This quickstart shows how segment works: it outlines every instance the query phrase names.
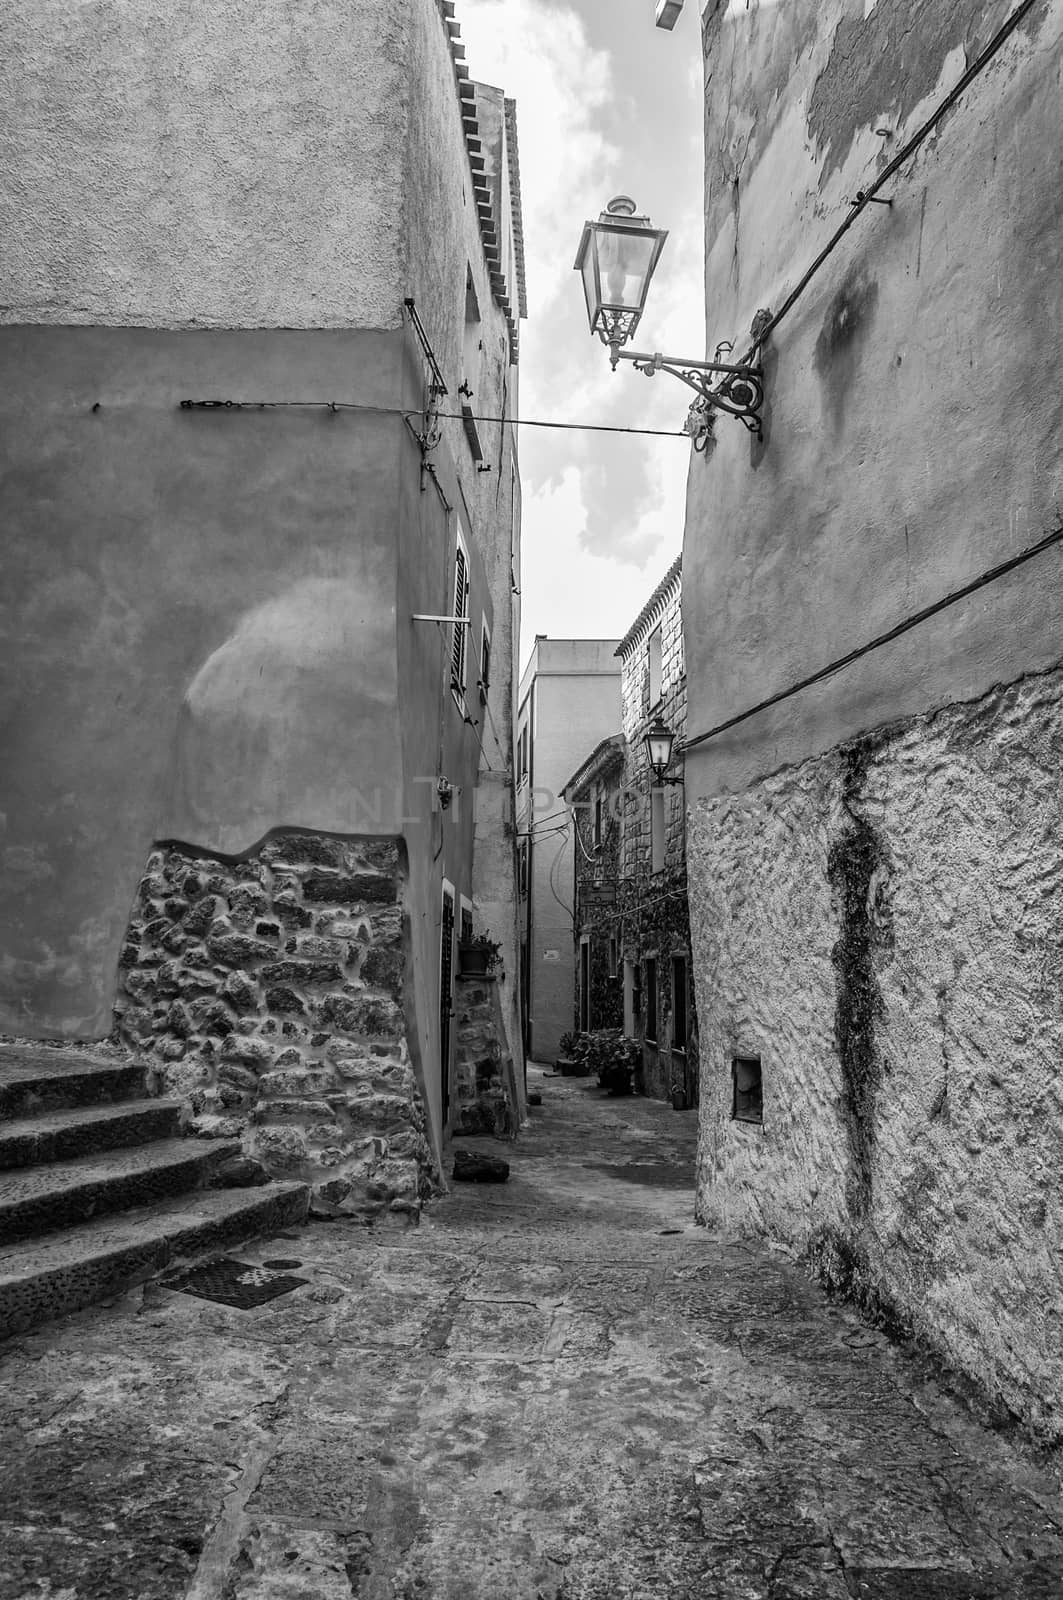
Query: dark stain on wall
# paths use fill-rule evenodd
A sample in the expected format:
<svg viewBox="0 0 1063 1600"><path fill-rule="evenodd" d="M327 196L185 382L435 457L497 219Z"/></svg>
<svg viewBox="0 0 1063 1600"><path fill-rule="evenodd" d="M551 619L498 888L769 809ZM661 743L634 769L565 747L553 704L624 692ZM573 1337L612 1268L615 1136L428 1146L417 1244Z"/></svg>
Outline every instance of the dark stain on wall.
<svg viewBox="0 0 1063 1600"><path fill-rule="evenodd" d="M852 16L842 20L836 31L827 65L817 80L808 104L807 128L823 157L820 186L845 162L857 131L884 123L896 128L936 86L948 53L962 45L968 62L973 60L1012 9L1006 0L986 6L972 4L972 0L936 0L933 5L919 4L914 0L879 0L869 17ZM1024 26L1036 26L1042 21L1047 7L1039 5L1031 13Z"/></svg>
<svg viewBox="0 0 1063 1600"><path fill-rule="evenodd" d="M807 1258L812 1272L832 1295L856 1304L868 1320L899 1342L911 1338L914 1330L911 1319L898 1304L874 1272L866 1252L828 1226L823 1226L813 1234L807 1247Z"/></svg>
<svg viewBox="0 0 1063 1600"><path fill-rule="evenodd" d="M880 952L892 949L893 929L886 888L886 860L883 846L868 820L854 809L859 802L867 766L882 740L871 736L847 746L842 753L842 800L848 823L830 846L828 872L840 921L839 936L830 953L836 976L835 1043L841 1065L844 1089L842 1101L849 1155L846 1195L850 1215L857 1221L868 1216L872 1203L877 1101L884 1066L875 1038L876 1024L885 1012L875 966Z"/></svg>
<svg viewBox="0 0 1063 1600"><path fill-rule="evenodd" d="M849 272L830 303L815 347L814 362L822 383L835 430L843 424L849 390L855 378L863 349L875 317L879 295L878 282L868 277L862 265L857 264Z"/></svg>

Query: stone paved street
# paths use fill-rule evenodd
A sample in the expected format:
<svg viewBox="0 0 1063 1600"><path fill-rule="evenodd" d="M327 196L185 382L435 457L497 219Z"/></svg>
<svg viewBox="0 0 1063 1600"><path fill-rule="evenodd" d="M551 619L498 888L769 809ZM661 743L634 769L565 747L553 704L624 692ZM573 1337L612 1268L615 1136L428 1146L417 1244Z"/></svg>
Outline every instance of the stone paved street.
<svg viewBox="0 0 1063 1600"><path fill-rule="evenodd" d="M0 1353L0 1600L289 1600L718 1600L1029 1600L1063 1596L1063 1518L1054 1471L944 1393L920 1363L824 1297L799 1266L763 1247L721 1242L692 1224L695 1117L646 1100L607 1100L594 1084L530 1072L545 1101L516 1148L477 1144L513 1158L507 1186L458 1187L409 1232L324 1221L235 1253L246 1262L298 1261L302 1287L244 1312L153 1285L14 1341Z"/></svg>

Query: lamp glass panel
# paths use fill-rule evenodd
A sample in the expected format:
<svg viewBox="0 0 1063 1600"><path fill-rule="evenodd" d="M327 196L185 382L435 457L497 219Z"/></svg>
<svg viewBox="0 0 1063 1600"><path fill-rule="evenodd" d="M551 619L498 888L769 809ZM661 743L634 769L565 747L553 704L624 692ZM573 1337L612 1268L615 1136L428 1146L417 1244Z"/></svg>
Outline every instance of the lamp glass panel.
<svg viewBox="0 0 1063 1600"><path fill-rule="evenodd" d="M589 241L582 260L582 279L587 306L588 318L592 332L594 332L600 306L600 293L598 288L596 240L592 237Z"/></svg>
<svg viewBox="0 0 1063 1600"><path fill-rule="evenodd" d="M651 731L646 738L650 764L655 767L665 768L669 763L671 756L673 741L673 736L670 731L659 735Z"/></svg>
<svg viewBox="0 0 1063 1600"><path fill-rule="evenodd" d="M602 226L597 230L598 258L603 305L639 312L644 302L658 237L653 231L639 232L622 232Z"/></svg>

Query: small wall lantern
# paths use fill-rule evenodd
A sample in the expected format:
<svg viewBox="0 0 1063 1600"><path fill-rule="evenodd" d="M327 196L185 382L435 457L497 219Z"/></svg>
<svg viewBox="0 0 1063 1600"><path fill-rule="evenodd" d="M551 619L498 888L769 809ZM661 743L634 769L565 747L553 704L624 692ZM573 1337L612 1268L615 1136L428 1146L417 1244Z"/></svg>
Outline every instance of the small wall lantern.
<svg viewBox="0 0 1063 1600"><path fill-rule="evenodd" d="M675 742L675 734L658 714L642 738L646 749L649 765L657 784L678 784L683 781L681 777L666 777L667 769L671 764Z"/></svg>

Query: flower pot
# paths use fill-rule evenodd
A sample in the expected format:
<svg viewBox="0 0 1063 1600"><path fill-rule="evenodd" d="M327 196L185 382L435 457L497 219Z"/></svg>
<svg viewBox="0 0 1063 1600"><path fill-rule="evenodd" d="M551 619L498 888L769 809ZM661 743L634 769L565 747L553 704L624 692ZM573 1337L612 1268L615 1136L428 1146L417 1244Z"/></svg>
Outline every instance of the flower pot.
<svg viewBox="0 0 1063 1600"><path fill-rule="evenodd" d="M556 1060L555 1065L557 1071L566 1076L574 1075L576 1068L576 1063L572 1058L562 1057L559 1056Z"/></svg>

